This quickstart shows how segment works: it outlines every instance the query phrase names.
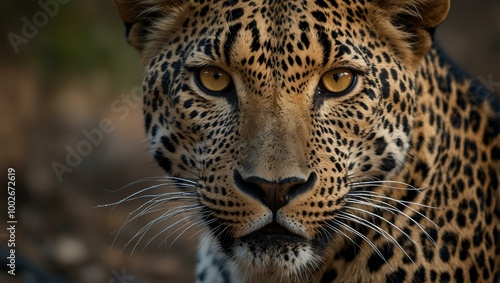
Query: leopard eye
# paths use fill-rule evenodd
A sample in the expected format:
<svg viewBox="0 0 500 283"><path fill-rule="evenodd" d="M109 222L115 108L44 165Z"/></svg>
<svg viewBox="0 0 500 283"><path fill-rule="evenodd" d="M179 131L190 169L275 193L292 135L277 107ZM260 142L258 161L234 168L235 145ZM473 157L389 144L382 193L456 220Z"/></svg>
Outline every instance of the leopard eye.
<svg viewBox="0 0 500 283"><path fill-rule="evenodd" d="M323 92L325 92L330 95L338 97L346 94L351 91L355 84L357 78L353 71L345 68L337 68L339 69L334 69L327 72L321 77L321 82L320 86Z"/></svg>
<svg viewBox="0 0 500 283"><path fill-rule="evenodd" d="M231 86L232 82L231 76L228 73L221 69L216 67L203 67L197 72L196 77L196 81L199 87L204 91L210 94L218 94L227 90Z"/></svg>

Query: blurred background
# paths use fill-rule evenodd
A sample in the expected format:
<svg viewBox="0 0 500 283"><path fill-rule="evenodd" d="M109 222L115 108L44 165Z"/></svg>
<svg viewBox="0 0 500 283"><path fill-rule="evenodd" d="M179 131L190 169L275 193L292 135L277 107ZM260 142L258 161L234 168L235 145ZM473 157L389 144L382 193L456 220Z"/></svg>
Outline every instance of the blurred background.
<svg viewBox="0 0 500 283"><path fill-rule="evenodd" d="M0 33L3 39L0 43L0 171L7 185L7 168L14 168L16 173L16 262L18 275L14 277L7 274L5 254L9 234L7 230L7 190L4 184L1 194L0 231L0 282L193 282L194 274L196 236L193 230L172 243L182 229L165 238L160 237L148 246L141 244L132 252L135 241L125 248L126 243L146 224L156 216L150 215L130 223L117 233L132 211L140 206L140 201L104 208L96 207L101 204L113 203L134 192L158 183L150 182L133 183L142 178L162 175L148 156L142 125L141 107L133 98L141 81L142 69L138 55L126 44L122 24L115 11L111 0L63 1L48 16L36 0L0 1ZM500 93L500 2L496 0L453 1L449 17L437 31L437 38L450 55L474 77L481 78L493 92ZM79 150L85 155L79 159L70 153ZM67 163L68 159L76 164L75 168L61 166ZM153 229L150 236L162 229ZM54 165L60 175L55 174Z"/></svg>

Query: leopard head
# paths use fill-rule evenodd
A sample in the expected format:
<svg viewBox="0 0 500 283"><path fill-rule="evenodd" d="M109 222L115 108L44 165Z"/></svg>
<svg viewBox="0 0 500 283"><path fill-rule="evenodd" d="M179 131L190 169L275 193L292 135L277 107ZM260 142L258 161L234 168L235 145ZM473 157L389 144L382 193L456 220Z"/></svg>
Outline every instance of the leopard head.
<svg viewBox="0 0 500 283"><path fill-rule="evenodd" d="M128 40L140 53L146 69L144 79L144 117L149 146L157 162L168 175L188 179L196 183L196 195L208 237L235 266L290 276L320 268L331 245L342 244L340 230L345 223L342 216L350 192L356 189L356 181L389 180L397 174L408 157L415 110L415 98L419 91L414 84L415 71L432 42L432 31L446 16L450 1L439 0L365 1L216 1L114 0L126 27Z"/></svg>

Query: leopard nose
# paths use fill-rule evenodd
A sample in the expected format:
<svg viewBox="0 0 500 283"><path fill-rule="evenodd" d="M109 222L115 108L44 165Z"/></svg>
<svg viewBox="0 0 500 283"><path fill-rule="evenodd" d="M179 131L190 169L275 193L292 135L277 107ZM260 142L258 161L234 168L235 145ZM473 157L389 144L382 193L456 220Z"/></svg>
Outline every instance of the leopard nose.
<svg viewBox="0 0 500 283"><path fill-rule="evenodd" d="M243 192L260 201L265 205L269 207L274 214L282 207L294 198L314 188L317 178L316 174L313 171L306 179L298 177L290 177L277 181L270 181L256 176L244 177L236 170L234 172L234 180L236 187L240 189Z"/></svg>

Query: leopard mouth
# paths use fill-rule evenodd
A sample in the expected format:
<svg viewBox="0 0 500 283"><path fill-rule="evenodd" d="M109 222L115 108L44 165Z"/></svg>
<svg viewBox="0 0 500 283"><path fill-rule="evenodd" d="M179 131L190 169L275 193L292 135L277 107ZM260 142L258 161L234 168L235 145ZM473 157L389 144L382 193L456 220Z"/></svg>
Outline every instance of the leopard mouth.
<svg viewBox="0 0 500 283"><path fill-rule="evenodd" d="M273 222L251 233L236 239L230 253L232 257L234 265L243 270L251 268L259 279L254 280L251 282L298 282L292 279L299 274L303 274L304 278L307 278L307 272L317 269L318 263L324 261L324 255L323 250L312 240L310 240L287 229L276 222Z"/></svg>
<svg viewBox="0 0 500 283"><path fill-rule="evenodd" d="M262 245L277 245L285 243L307 242L307 239L301 236L294 233L280 225L276 222L273 222L251 233L240 238L241 241L246 242L260 243Z"/></svg>

